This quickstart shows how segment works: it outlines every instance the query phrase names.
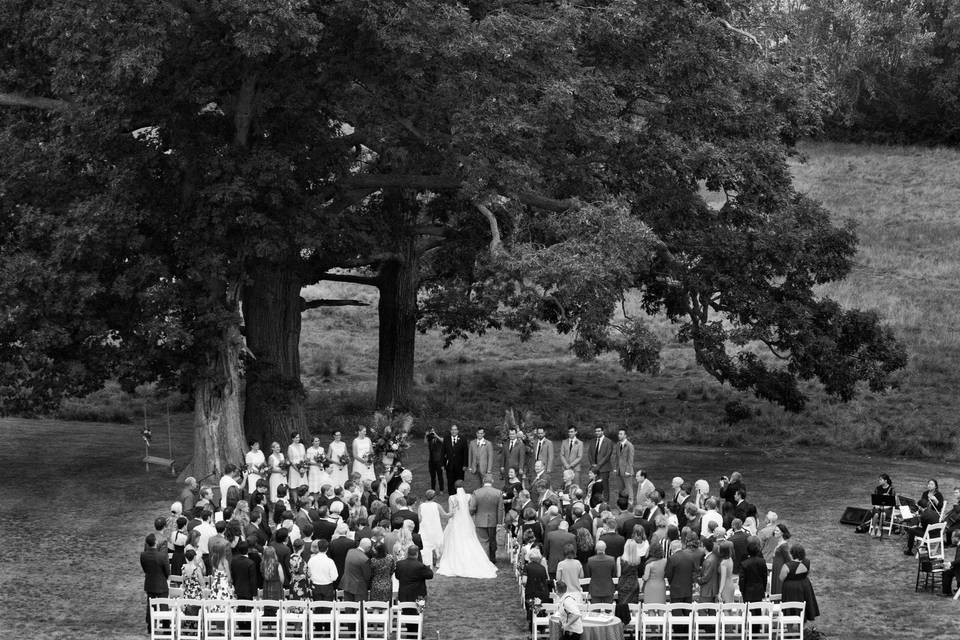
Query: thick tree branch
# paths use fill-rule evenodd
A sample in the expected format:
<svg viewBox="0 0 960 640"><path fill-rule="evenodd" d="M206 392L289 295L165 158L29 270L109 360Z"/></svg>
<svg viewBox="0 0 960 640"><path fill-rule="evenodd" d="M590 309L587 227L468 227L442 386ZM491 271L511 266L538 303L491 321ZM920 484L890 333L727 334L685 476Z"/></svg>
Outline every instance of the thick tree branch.
<svg viewBox="0 0 960 640"><path fill-rule="evenodd" d="M308 301L301 298L301 311L324 307L357 306L369 306L369 303L352 299L317 299Z"/></svg>
<svg viewBox="0 0 960 640"><path fill-rule="evenodd" d="M498 222L494 214L484 205L480 203L475 203L475 206L486 219L490 229L491 236L490 247L490 251L493 256L498 256L505 253L503 246Z"/></svg>
<svg viewBox="0 0 960 640"><path fill-rule="evenodd" d="M751 40L757 47L762 49L762 46L756 37L748 32L733 26L727 20L720 18L716 18L717 23L729 30L730 30Z"/></svg>
<svg viewBox="0 0 960 640"><path fill-rule="evenodd" d="M347 283L379 287L381 279L379 275L369 276L364 276L349 274L338 274L324 273L318 279L318 281L326 281Z"/></svg>
<svg viewBox="0 0 960 640"><path fill-rule="evenodd" d="M67 113L77 110L78 106L74 103L63 100L32 96L28 96L15 93L0 93L0 106L21 107L31 108L48 111L54 111Z"/></svg>

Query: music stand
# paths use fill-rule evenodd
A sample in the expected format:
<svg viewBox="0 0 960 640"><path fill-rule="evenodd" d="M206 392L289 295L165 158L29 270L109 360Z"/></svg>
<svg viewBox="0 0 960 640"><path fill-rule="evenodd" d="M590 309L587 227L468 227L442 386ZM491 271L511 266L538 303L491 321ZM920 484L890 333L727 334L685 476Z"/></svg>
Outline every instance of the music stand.
<svg viewBox="0 0 960 640"><path fill-rule="evenodd" d="M875 513L879 512L880 516L878 526L881 536L883 531L884 522L886 515L888 509L892 510L896 505L896 496L887 494L871 494L871 504Z"/></svg>

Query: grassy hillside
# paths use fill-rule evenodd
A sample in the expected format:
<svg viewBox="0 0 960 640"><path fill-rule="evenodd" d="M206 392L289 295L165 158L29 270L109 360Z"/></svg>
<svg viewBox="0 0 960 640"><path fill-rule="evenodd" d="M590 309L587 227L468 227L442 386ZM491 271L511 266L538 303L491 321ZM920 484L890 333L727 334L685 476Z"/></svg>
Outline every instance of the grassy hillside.
<svg viewBox="0 0 960 640"><path fill-rule="evenodd" d="M719 384L696 367L691 348L675 343L672 327L662 319L652 319L665 344L662 373L656 377L622 371L612 356L590 363L578 362L569 352L569 339L547 330L523 344L510 332L495 332L443 349L441 339L435 331L419 337L417 354L418 411L425 421L445 425L454 421L471 426L499 421L507 407L530 409L555 425L627 424L644 441L720 444L747 442L777 451L794 444L819 444L908 455L945 456L957 450L958 376L952 365L960 349L960 339L953 329L951 312L960 302L960 182L960 154L952 151L812 143L802 148L808 159L794 167L798 188L825 203L839 222L854 221L861 241L856 268L848 279L823 291L846 305L877 309L909 347L910 365L895 378L897 388L883 395L863 390L852 403L838 403L811 387L809 410L797 416ZM305 314L302 346L303 372L318 426L344 426L366 414L371 407L376 363L376 292L347 285L330 285L309 294L367 298L374 306L365 308L321 309ZM742 399L753 408L755 416L730 428L724 422L723 404L731 399Z"/></svg>

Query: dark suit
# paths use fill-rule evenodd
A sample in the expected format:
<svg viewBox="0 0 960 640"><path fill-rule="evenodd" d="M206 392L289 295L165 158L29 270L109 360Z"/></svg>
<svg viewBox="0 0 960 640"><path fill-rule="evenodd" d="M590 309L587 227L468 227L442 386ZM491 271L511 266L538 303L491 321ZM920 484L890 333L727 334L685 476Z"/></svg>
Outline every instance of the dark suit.
<svg viewBox="0 0 960 640"><path fill-rule="evenodd" d="M523 477L525 471L524 467L526 463L526 448L523 442L518 439L506 442L502 449L502 477L507 478L507 471L511 468L515 469L518 477Z"/></svg>
<svg viewBox="0 0 960 640"><path fill-rule="evenodd" d="M391 530L397 530L403 527L403 520L411 520L414 524L414 533L419 533L419 516L408 508L405 508L394 513L391 518Z"/></svg>
<svg viewBox="0 0 960 640"><path fill-rule="evenodd" d="M396 562L395 575L398 581L398 600L402 602L411 602L416 600L418 596L426 597L427 593L426 580L432 579L434 575L432 570L419 560L408 558Z"/></svg>
<svg viewBox="0 0 960 640"><path fill-rule="evenodd" d="M952 583L955 578L960 584L960 546L958 546L955 553L953 561L948 569L945 569L942 575L942 593L945 595L952 595Z"/></svg>
<svg viewBox="0 0 960 640"><path fill-rule="evenodd" d="M719 589L719 569L720 559L716 550L706 555L701 564L700 576L698 580L700 584L700 602L715 602Z"/></svg>
<svg viewBox="0 0 960 640"><path fill-rule="evenodd" d="M230 570L236 594L236 599L251 600L257 596L258 582L257 568L253 560L244 555L233 556L230 562Z"/></svg>
<svg viewBox="0 0 960 640"><path fill-rule="evenodd" d="M615 558L620 557L623 553L626 541L625 538L617 533L605 533L599 537L599 541L604 541L606 545L606 555Z"/></svg>
<svg viewBox="0 0 960 640"><path fill-rule="evenodd" d="M762 555L747 557L741 563L739 574L740 574L739 586L742 596L744 602L758 602L762 601L765 595L767 580L767 567ZM671 582L671 598L672 596L673 585Z"/></svg>
<svg viewBox="0 0 960 640"><path fill-rule="evenodd" d="M692 602L693 584L698 576L704 555L702 550L698 549L685 548L671 555L666 564L664 574L670 585L670 597L672 602Z"/></svg>
<svg viewBox="0 0 960 640"><path fill-rule="evenodd" d="M284 587L289 587L291 578L290 559L292 553L289 547L284 543L272 542L269 546L273 547L277 554L279 564L283 567L284 577Z"/></svg>
<svg viewBox="0 0 960 640"><path fill-rule="evenodd" d="M746 556L747 541L750 535L744 530L735 531L729 539L733 546L733 569L734 573L740 573L742 563Z"/></svg>
<svg viewBox="0 0 960 640"><path fill-rule="evenodd" d="M613 466L611 458L613 451L613 442L605 436L600 441L599 450L596 438L589 441L584 441L583 445L586 450L588 462L590 468L602 482L602 489L605 502L609 497L609 486L610 476Z"/></svg>
<svg viewBox="0 0 960 640"><path fill-rule="evenodd" d="M330 541L336 529L336 522L332 522L323 517L314 523L314 530L313 539L316 540L322 539Z"/></svg>
<svg viewBox="0 0 960 640"><path fill-rule="evenodd" d="M149 599L156 598L168 597L169 593L168 580L170 573L170 567L168 557L165 549L161 551L154 548L147 548L140 555L140 563L144 573L144 587L147 597L147 603L145 619L149 633L151 625L151 615Z"/></svg>
<svg viewBox="0 0 960 640"><path fill-rule="evenodd" d="M429 432L426 437L429 452L428 461L428 467L430 478L431 489L438 491L442 491L444 487L443 476L443 469L445 465L444 444L442 438L433 432Z"/></svg>
<svg viewBox="0 0 960 640"><path fill-rule="evenodd" d="M605 554L601 555L597 554L589 558L585 570L585 576L590 578L589 591L592 603L612 603L615 589L613 581L616 570L616 563L614 558Z"/></svg>
<svg viewBox="0 0 960 640"><path fill-rule="evenodd" d="M572 544L576 547L576 535L568 531L557 529L546 534L544 547L548 564L548 570L551 576L555 576L558 563L564 559L564 547L568 544Z"/></svg>
<svg viewBox="0 0 960 640"><path fill-rule="evenodd" d="M346 557L348 552L352 549L356 548L358 543L356 540L344 536L333 539L330 544L327 554L333 561L337 569L338 577L335 583L339 588L340 579L343 575Z"/></svg>
<svg viewBox="0 0 960 640"><path fill-rule="evenodd" d="M642 526L646 534L648 523L639 516L634 515L624 521L617 532L626 539L632 538L634 527L638 525Z"/></svg>
<svg viewBox="0 0 960 640"><path fill-rule="evenodd" d="M468 453L468 445L466 439L462 436L458 436L457 442L453 443L451 436L447 434L443 441L443 450L447 474L448 492L451 496L455 493L455 489L454 485L456 481L464 479L464 469L467 465Z"/></svg>
<svg viewBox="0 0 960 640"><path fill-rule="evenodd" d="M372 571L367 555L357 547L349 550L345 558L344 571L340 583L340 587L344 592L344 601L363 601L368 598L369 586Z"/></svg>

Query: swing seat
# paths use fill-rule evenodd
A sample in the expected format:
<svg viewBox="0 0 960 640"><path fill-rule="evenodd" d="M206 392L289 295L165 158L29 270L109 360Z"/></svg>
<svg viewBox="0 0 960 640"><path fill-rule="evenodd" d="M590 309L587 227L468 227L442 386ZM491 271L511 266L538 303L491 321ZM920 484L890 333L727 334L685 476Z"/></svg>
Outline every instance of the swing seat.
<svg viewBox="0 0 960 640"><path fill-rule="evenodd" d="M172 475L176 475L174 464L174 460L160 457L147 455L143 459L147 466L147 471L149 471L149 465L152 464L158 465L169 468Z"/></svg>

